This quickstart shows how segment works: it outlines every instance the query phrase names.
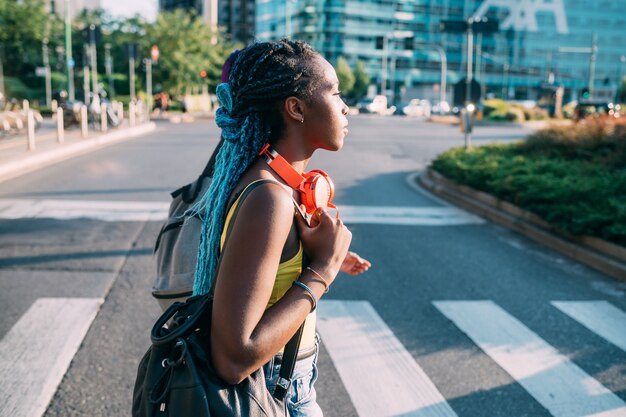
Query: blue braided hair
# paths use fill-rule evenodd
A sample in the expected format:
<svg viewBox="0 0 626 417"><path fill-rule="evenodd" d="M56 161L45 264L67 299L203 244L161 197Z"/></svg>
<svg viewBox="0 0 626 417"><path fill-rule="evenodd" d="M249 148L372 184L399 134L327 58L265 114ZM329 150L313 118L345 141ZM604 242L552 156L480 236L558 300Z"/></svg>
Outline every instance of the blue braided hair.
<svg viewBox="0 0 626 417"><path fill-rule="evenodd" d="M205 195L190 210L202 217L202 228L193 291L194 295L205 294L210 291L216 270L220 251L220 240L225 221L228 200L239 180L258 155L265 143L275 143L280 139L284 127L280 108L286 98L294 96L310 102L313 92L318 86L321 77L316 75L312 64L312 58L320 55L304 42L284 39L276 42L257 42L240 51L229 72L228 83L219 84L216 93L222 106L216 111L216 123L222 130L223 144L217 152L211 185Z"/></svg>

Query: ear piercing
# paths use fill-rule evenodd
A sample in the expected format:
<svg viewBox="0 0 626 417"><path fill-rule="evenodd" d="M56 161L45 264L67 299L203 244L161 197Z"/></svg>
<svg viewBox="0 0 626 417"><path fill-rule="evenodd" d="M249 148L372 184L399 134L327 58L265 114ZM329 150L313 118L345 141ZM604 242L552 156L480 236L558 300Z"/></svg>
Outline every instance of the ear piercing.
<svg viewBox="0 0 626 417"><path fill-rule="evenodd" d="M300 123L304 123L304 118L301 118L300 121Z"/></svg>

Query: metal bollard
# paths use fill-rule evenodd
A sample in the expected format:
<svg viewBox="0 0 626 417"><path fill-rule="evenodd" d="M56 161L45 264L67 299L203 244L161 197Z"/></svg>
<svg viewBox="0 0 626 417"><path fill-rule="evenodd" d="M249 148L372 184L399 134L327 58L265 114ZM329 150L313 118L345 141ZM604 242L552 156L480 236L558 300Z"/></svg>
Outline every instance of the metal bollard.
<svg viewBox="0 0 626 417"><path fill-rule="evenodd" d="M132 102L130 102L129 105L129 125L132 126L130 127L135 126L135 118L136 114L135 104Z"/></svg>
<svg viewBox="0 0 626 417"><path fill-rule="evenodd" d="M56 120L57 116L58 103L56 100L52 100L50 105L52 116L52 120Z"/></svg>
<svg viewBox="0 0 626 417"><path fill-rule="evenodd" d="M35 138L35 124L34 115L33 111L29 110L27 112L27 127L28 147L28 151L32 151L36 149Z"/></svg>
<svg viewBox="0 0 626 417"><path fill-rule="evenodd" d="M60 145L64 143L64 127L63 112L63 108L58 107L56 110L57 132L57 141Z"/></svg>
<svg viewBox="0 0 626 417"><path fill-rule="evenodd" d="M80 112L81 116L81 134L82 138L87 138L88 136L88 125L87 106L82 104Z"/></svg>
<svg viewBox="0 0 626 417"><path fill-rule="evenodd" d="M120 124L122 124L124 119L124 106L122 102L116 102L117 106L117 113Z"/></svg>
<svg viewBox="0 0 626 417"><path fill-rule="evenodd" d="M101 130L102 132L106 132L107 130L107 105L105 104L101 104Z"/></svg>

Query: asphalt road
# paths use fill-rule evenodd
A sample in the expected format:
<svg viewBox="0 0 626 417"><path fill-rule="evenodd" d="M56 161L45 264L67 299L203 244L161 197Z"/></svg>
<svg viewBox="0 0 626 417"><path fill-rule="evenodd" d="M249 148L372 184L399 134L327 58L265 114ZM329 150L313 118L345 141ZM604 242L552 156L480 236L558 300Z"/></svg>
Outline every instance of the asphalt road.
<svg viewBox="0 0 626 417"><path fill-rule="evenodd" d="M376 220L350 223L354 237L352 249L372 261L373 268L360 278L340 277L325 298L351 309L349 301L368 302L377 320L365 321L345 341L330 328L339 317L329 309L322 311L322 348L319 360L318 400L327 417L379 415L399 416L454 415L471 417L590 415L595 399L602 397L596 408L617 417L626 415L626 354L619 335L626 333L622 316L626 310L626 286L503 228L487 222L429 223L429 214L416 223L392 224L381 213ZM137 362L149 344L148 331L160 311L149 293L154 270L152 249L161 221L104 221L98 218L69 218L62 211L78 203L100 204L110 202L133 205L139 202L169 203L168 193L199 175L219 137L212 120L187 124L162 123L154 134L85 155L0 184L0 200L60 200L64 205L49 217L0 219L0 302L5 312L0 318L0 337L4 337L43 297L105 299L44 414L48 416L128 416ZM410 185L406 177L425 168L435 154L463 143L458 128L399 117L354 116L343 151L335 154L320 151L310 166L328 171L335 182L337 205L375 208L391 213L389 207L444 212L448 205ZM396 365L394 355L400 350L412 369L417 366L438 394L430 408L402 408L405 386L414 384L411 375L389 381L385 368ZM565 313L555 302L589 302L609 302L618 316L600 316L600 321L617 318L608 336ZM528 131L521 127L477 127L474 144L521 139ZM579 404L573 398L574 388L552 393L556 381L567 387L577 375L586 389ZM379 339L396 343L381 356L371 338L379 330ZM11 375L0 376L0 395L11 387ZM496 344L493 337L510 334L512 339ZM438 414L434 410L439 406L452 410ZM355 368L366 373L358 381ZM379 326L367 334L368 324ZM498 347L513 356L504 358ZM340 341L348 348L336 348Z"/></svg>

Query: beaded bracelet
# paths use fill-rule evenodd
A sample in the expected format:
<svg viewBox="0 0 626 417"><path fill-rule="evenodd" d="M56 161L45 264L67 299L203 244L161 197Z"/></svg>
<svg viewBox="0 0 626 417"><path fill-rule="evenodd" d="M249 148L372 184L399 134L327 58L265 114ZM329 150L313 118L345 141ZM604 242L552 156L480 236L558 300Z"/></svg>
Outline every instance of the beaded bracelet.
<svg viewBox="0 0 626 417"><path fill-rule="evenodd" d="M318 279L324 285L325 289L324 293L328 293L329 291L329 286L328 281L327 281L323 278L321 274L320 274L316 271L310 267L306 267L305 270L307 270L314 274Z"/></svg>
<svg viewBox="0 0 626 417"><path fill-rule="evenodd" d="M317 300L312 290L305 284L300 281L296 280L295 280L292 285L296 285L300 287L305 290L308 296L310 297L312 304L311 312L315 311L315 310L317 306Z"/></svg>

